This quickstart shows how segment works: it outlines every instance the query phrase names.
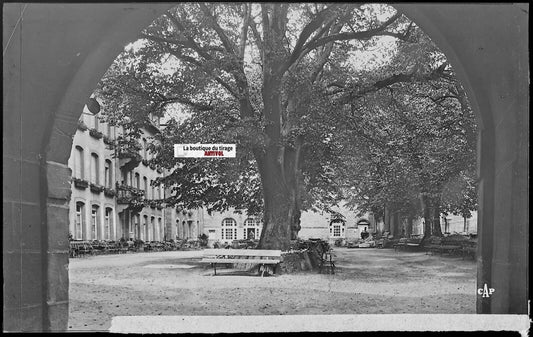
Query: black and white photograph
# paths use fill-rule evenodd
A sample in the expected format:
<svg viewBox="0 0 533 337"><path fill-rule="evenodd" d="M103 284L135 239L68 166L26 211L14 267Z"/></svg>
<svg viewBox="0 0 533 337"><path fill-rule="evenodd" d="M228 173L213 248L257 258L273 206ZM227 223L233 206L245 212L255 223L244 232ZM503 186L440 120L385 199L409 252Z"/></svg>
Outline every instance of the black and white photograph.
<svg viewBox="0 0 533 337"><path fill-rule="evenodd" d="M56 3L4 2L3 9L3 332L37 332L186 333L444 331L515 331L526 337L529 327L529 3L199 2L162 2Z"/></svg>

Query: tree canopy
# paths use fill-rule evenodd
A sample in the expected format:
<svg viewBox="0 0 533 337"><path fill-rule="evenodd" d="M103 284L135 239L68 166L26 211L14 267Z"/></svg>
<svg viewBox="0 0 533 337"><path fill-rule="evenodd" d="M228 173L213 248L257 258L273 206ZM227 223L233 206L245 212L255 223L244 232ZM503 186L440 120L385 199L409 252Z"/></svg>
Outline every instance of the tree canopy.
<svg viewBox="0 0 533 337"><path fill-rule="evenodd" d="M466 171L473 157L470 138L475 129L466 97L444 57L416 25L390 7L383 5L345 4L260 3L182 3L173 8L140 33L138 41L119 56L100 83L96 95L105 103L107 120L125 128L124 140L136 139L140 127L150 122L150 115L174 115L157 136L150 149L156 154L153 164L172 172L162 181L175 192L166 202L218 211L236 208L263 215L264 223L260 246L264 248L286 248L299 229L300 211L308 209L328 211L341 200L349 200L351 205L376 212L383 203L409 204L421 195L441 193L448 181ZM172 157L175 143L237 143L237 157L233 159L180 159ZM388 54L362 58L361 54L379 46L381 35L393 39L395 47L385 50Z"/></svg>

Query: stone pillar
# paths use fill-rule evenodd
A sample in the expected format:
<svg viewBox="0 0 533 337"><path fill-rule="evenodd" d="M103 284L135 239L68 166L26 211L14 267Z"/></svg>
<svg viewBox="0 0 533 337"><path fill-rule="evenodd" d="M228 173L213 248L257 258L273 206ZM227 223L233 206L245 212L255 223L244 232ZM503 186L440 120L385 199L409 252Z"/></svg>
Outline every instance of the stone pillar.
<svg viewBox="0 0 533 337"><path fill-rule="evenodd" d="M69 255L69 243L68 238L69 220L69 203L71 192L71 170L67 165L53 162L47 162L45 167L46 171L47 200L46 203L47 243L46 256L47 263L45 264L47 284L46 292L47 326L50 331L61 331L67 329L68 321L68 299L69 277L68 271Z"/></svg>

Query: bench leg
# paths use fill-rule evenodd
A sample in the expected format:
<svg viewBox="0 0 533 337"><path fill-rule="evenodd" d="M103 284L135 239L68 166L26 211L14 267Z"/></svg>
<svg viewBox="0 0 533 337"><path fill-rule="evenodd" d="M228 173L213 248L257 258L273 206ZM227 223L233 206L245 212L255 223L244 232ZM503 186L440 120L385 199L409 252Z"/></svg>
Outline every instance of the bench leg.
<svg viewBox="0 0 533 337"><path fill-rule="evenodd" d="M216 263L212 263L212 265L214 269L214 274L216 277Z"/></svg>

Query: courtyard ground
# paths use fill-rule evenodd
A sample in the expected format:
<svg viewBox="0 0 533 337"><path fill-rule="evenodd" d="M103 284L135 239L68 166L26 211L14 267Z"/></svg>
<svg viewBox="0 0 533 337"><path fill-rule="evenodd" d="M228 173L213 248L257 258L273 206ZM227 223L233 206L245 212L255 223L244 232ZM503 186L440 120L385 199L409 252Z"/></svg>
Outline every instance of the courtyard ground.
<svg viewBox="0 0 533 337"><path fill-rule="evenodd" d="M396 252L391 249L353 248L335 248L337 271L334 275L318 274L314 272L305 272L267 277L249 276L242 273L227 273L231 270L217 270L217 276L213 276L212 268L200 263L202 251L179 251L95 256L70 259L69 270L69 331L108 331L113 316L164 315L296 315L331 314L474 314L476 295L476 263L470 259L464 260L458 257L426 255L422 252Z"/></svg>

